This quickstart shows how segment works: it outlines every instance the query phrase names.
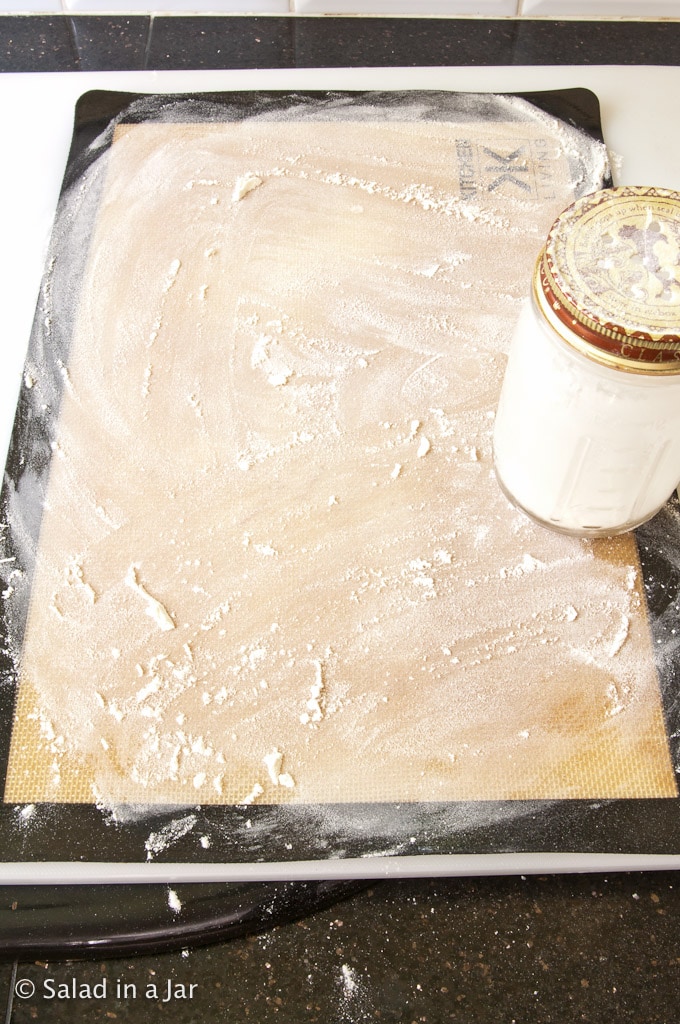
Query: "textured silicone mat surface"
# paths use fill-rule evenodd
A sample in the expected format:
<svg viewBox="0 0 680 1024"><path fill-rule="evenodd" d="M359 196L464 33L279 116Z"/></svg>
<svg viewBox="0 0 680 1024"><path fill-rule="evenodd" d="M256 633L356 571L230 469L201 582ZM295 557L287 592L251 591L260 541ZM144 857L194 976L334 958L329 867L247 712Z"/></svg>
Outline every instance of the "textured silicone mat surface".
<svg viewBox="0 0 680 1024"><path fill-rule="evenodd" d="M22 565L7 573L9 636L26 616L4 800L8 803L132 805L290 805L665 798L676 795L652 636L635 538L588 542L550 535L509 507L492 477L491 434L507 344L541 240L556 214L576 196L603 183L608 169L601 145L520 98L415 94L252 98L236 112L209 99L152 98L134 102L70 171L25 376L25 397L44 462L38 484L5 488L6 523Z"/></svg>

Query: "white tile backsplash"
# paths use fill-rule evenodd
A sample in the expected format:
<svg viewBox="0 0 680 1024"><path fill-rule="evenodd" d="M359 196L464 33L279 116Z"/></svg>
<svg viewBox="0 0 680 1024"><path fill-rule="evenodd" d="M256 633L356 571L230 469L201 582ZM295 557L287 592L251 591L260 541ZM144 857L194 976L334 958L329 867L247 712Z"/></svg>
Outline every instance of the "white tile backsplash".
<svg viewBox="0 0 680 1024"><path fill-rule="evenodd" d="M295 13L304 14L316 13L343 14L400 14L423 15L453 15L458 14L495 16L516 15L518 0L293 0L292 5Z"/></svg>
<svg viewBox="0 0 680 1024"><path fill-rule="evenodd" d="M680 19L680 0L0 0L0 13L52 13L61 12L88 13L173 13L298 14L437 15L515 16L557 18L562 16L619 18L623 16L652 18L671 17Z"/></svg>
<svg viewBox="0 0 680 1024"><path fill-rule="evenodd" d="M213 13L217 14L234 13L263 13L286 14L290 12L290 0L63 0L63 10L67 12L82 13L150 13ZM13 0L0 0L0 10L2 4ZM34 2L43 2L43 0L34 0Z"/></svg>
<svg viewBox="0 0 680 1024"><path fill-rule="evenodd" d="M529 16L549 16L553 17L568 16L609 16L613 18L623 16L656 18L665 16L680 18L680 0L520 0L519 14Z"/></svg>
<svg viewBox="0 0 680 1024"><path fill-rule="evenodd" d="M62 7L61 0L0 0L0 14L12 13L21 14L51 14L62 11Z"/></svg>

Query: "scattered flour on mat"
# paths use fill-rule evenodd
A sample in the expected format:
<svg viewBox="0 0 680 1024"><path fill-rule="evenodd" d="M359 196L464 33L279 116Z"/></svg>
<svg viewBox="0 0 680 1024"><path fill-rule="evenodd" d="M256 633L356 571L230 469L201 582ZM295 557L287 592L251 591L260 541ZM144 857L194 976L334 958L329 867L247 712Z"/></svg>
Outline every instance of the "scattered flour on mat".
<svg viewBox="0 0 680 1024"><path fill-rule="evenodd" d="M134 243L141 231L123 189L96 239L63 407L64 425L110 439L109 462L74 461L65 430L63 468L54 472L59 515L78 524L77 540L56 556L49 582L44 647L28 654L45 708L36 727L54 781L73 750L93 762L96 790L111 803L159 797L170 805L210 800L239 804L345 798L348 791L368 800L477 797L507 778L509 794L529 780L536 753L561 756L548 731L574 688L583 707L608 725L636 706L637 680L648 653L641 636L638 569L624 541L608 560L596 543L550 535L507 507L491 473L493 416L511 329L519 310L538 241L574 191L565 154L579 154L596 188L603 151L551 119L513 101L502 104L505 141L538 131L556 196L546 205L502 194L462 199L426 134L414 125L377 135L374 126L353 129L355 172L332 147L324 152L310 123L298 127L294 148L264 122L248 127L251 167L226 135L196 128L204 149L199 169L177 125L153 126L167 145L142 212L158 258L135 288L114 246ZM269 218L241 267L231 257L249 214L266 206ZM194 814L149 834L145 847L150 860L196 826ZM433 180L415 183L403 156L402 131L417 133ZM212 190L227 192L219 231L202 219ZM132 125L124 128L143 168L150 159L147 138ZM34 366L29 391L50 400L44 367ZM96 336L97 358L78 358L92 323L104 325ZM63 675L83 681L68 708L59 697ZM71 658L50 673L51 654L58 648ZM177 221L167 236L167 199L176 205ZM567 736L564 757L577 756L580 739ZM461 130L445 129L452 153ZM596 678L594 699L583 682L592 671ZM116 312L127 295L134 297L121 320ZM299 218L309 201L315 216ZM501 239L509 257L497 261Z"/></svg>

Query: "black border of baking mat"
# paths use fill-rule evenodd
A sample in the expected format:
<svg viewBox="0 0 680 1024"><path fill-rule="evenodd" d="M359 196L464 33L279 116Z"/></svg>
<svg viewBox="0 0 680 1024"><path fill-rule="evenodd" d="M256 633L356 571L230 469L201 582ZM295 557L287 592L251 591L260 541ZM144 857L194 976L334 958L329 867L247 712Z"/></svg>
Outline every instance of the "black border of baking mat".
<svg viewBox="0 0 680 1024"><path fill-rule="evenodd" d="M559 800L227 806L163 805L121 808L115 817L91 804L37 803L30 819L20 818L21 805L0 804L0 863L53 862L142 863L152 858L156 864L265 864L407 855L478 855L507 853L680 854L680 799L640 799L616 800ZM675 634L680 618L680 513L675 500L636 533L646 595L658 669L673 766L680 765L680 690L680 664ZM442 98L454 105L459 94L417 90L405 92L242 92L161 97L158 117L172 116L173 103L220 104L228 121L264 112L273 116L296 101L296 116L341 101L370 100L372 106L430 98L434 120ZM47 417L27 388L20 395L0 499L0 518L5 521L10 491L26 484L32 488L34 507L40 509L51 459L50 422L56 422L58 409L50 409ZM111 141L113 124L143 118L135 113L135 103L148 99L147 95L93 91L82 96L76 108L73 138L62 190L68 189ZM598 99L587 89L515 94L602 141ZM0 615L0 722L9 726L13 718L17 680L8 650L7 619ZM149 835L184 817L187 830L155 853L147 850ZM0 728L0 786L4 787L12 728ZM41 339L46 299L41 291L28 354ZM70 324L48 340L67 361ZM79 266L69 271L68 288L82 278L89 239L83 236ZM20 557L4 534L0 540L3 557ZM206 833L211 839L206 849L198 840Z"/></svg>

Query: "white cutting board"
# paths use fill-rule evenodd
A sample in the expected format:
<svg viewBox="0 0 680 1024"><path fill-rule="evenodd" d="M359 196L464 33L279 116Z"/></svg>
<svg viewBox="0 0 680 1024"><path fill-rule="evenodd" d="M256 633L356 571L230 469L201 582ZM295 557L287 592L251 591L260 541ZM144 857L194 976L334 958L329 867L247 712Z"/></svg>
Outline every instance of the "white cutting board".
<svg viewBox="0 0 680 1024"><path fill-rule="evenodd" d="M591 89L600 99L604 134L611 154L615 184L647 184L680 189L680 136L676 131L676 98L680 90L680 68L616 67L474 68L256 70L213 72L140 72L0 75L0 108L3 112L3 159L0 165L0 211L3 243L0 249L0 306L4 317L0 337L0 456L4 464L53 217L71 139L74 107L79 95L93 89L139 92L203 92L268 89L444 89L475 92L516 92L578 87ZM365 861L320 862L311 864L222 866L118 865L53 865L49 874L54 881L98 881L103 873L111 880L191 879L337 876L396 874L415 875L662 868L679 867L680 857L560 854L510 854L480 857L472 856L372 858L369 872ZM30 880L30 865L5 865L8 881Z"/></svg>

